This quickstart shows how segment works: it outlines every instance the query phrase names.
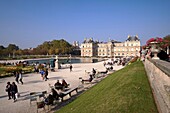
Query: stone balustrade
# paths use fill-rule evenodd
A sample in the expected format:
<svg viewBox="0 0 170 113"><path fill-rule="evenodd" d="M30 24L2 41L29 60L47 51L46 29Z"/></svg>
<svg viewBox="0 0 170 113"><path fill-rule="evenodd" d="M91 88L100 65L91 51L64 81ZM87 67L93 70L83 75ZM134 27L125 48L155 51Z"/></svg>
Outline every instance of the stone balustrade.
<svg viewBox="0 0 170 113"><path fill-rule="evenodd" d="M145 68L146 71L148 76L151 87L154 95L155 101L157 105L159 112L164 113L170 113L170 62L163 61L161 60L156 60L152 59L150 60L145 60L144 64Z"/></svg>

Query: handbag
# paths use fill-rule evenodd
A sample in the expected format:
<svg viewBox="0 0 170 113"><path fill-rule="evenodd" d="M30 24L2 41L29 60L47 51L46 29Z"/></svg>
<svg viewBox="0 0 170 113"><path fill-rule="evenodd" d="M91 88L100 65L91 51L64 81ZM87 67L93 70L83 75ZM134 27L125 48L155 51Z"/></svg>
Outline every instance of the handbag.
<svg viewBox="0 0 170 113"><path fill-rule="evenodd" d="M19 98L20 96L19 92L18 94L17 92L15 95L16 98Z"/></svg>
<svg viewBox="0 0 170 113"><path fill-rule="evenodd" d="M6 88L5 91L8 92L8 88Z"/></svg>
<svg viewBox="0 0 170 113"><path fill-rule="evenodd" d="M37 108L43 108L45 105L43 101L39 102L37 102Z"/></svg>

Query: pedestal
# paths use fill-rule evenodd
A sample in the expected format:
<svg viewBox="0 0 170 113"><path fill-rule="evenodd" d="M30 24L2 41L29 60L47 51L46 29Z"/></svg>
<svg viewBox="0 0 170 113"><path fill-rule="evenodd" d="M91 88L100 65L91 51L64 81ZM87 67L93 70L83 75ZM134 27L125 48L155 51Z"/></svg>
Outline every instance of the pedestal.
<svg viewBox="0 0 170 113"><path fill-rule="evenodd" d="M159 59L159 57L157 57L158 52L157 54L156 52L152 54L154 54L154 58L153 56L152 59Z"/></svg>

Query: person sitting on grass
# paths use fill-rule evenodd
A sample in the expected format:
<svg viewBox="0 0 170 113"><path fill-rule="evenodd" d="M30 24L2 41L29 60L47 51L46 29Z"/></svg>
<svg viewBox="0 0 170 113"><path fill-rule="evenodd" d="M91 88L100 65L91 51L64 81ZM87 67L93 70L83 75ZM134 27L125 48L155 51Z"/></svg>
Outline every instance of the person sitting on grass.
<svg viewBox="0 0 170 113"><path fill-rule="evenodd" d="M82 83L87 82L91 82L93 79L93 77L90 73L89 77L90 75L90 78L86 80L82 79L81 83L82 81Z"/></svg>

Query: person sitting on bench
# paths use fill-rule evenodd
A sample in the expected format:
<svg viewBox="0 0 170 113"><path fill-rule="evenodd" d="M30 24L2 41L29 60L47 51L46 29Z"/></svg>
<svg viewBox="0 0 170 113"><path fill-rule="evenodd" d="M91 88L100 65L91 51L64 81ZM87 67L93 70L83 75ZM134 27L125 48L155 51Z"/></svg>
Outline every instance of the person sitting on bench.
<svg viewBox="0 0 170 113"><path fill-rule="evenodd" d="M55 100L58 100L59 99L59 95L55 89L53 87L51 90L52 95Z"/></svg>
<svg viewBox="0 0 170 113"><path fill-rule="evenodd" d="M67 84L67 83L63 78L62 83L63 90L65 88L68 88L69 84Z"/></svg>
<svg viewBox="0 0 170 113"><path fill-rule="evenodd" d="M95 78L96 71L93 67L92 70L92 76Z"/></svg>
<svg viewBox="0 0 170 113"><path fill-rule="evenodd" d="M62 85L59 81L58 79L57 82L53 85L56 87L54 88L58 90L61 89L62 90L63 89Z"/></svg>
<svg viewBox="0 0 170 113"><path fill-rule="evenodd" d="M81 83L82 81L82 83L87 82L91 82L93 80L93 76L92 75L88 75L90 76L90 78L86 80L82 79Z"/></svg>
<svg viewBox="0 0 170 113"><path fill-rule="evenodd" d="M50 93L46 99L45 97L44 103L47 105L52 105L54 100L53 96L52 96Z"/></svg>

